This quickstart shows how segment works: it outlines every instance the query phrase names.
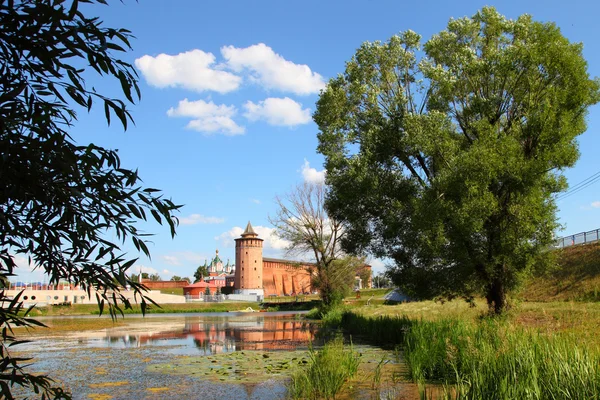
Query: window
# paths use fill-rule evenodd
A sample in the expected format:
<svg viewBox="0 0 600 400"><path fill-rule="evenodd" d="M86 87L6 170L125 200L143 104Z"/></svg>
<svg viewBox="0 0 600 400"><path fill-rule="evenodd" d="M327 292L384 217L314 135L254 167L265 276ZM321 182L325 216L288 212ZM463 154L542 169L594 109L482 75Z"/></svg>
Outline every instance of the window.
<svg viewBox="0 0 600 400"><path fill-rule="evenodd" d="M28 296L23 296L23 300L28 300Z"/></svg>
<svg viewBox="0 0 600 400"><path fill-rule="evenodd" d="M36 296L31 296L31 300L35 300L36 298Z"/></svg>

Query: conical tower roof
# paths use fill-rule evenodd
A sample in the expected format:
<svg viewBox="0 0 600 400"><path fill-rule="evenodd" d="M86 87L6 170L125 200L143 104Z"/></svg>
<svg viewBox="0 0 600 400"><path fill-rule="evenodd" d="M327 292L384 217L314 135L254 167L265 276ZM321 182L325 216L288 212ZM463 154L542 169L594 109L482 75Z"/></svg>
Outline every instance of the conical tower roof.
<svg viewBox="0 0 600 400"><path fill-rule="evenodd" d="M249 221L245 230L241 235L241 237L245 238L248 237L257 237L258 235L254 230L250 222L251 221Z"/></svg>

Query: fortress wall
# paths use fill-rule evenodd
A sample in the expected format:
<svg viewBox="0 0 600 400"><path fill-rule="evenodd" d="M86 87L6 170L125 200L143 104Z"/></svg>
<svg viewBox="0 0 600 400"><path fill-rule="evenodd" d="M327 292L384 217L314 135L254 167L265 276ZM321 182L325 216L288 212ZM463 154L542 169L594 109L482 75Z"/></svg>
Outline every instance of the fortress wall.
<svg viewBox="0 0 600 400"><path fill-rule="evenodd" d="M263 285L265 296L274 295L281 295L295 293L312 292L311 283L310 264L297 263L283 260L277 260L264 258L263 261Z"/></svg>
<svg viewBox="0 0 600 400"><path fill-rule="evenodd" d="M177 281L151 281L145 278L142 282L147 288L152 289L165 289L178 288L182 288L191 284L187 280Z"/></svg>

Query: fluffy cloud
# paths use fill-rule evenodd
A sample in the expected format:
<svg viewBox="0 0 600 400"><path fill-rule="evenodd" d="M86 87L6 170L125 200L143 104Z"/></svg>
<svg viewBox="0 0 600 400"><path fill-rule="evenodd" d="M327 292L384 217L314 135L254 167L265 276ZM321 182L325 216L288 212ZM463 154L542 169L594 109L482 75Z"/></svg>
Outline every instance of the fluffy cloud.
<svg viewBox="0 0 600 400"><path fill-rule="evenodd" d="M170 255L164 255L160 258L166 263L173 266L177 266L181 265L181 263L178 257Z"/></svg>
<svg viewBox="0 0 600 400"><path fill-rule="evenodd" d="M310 109L303 109L301 104L287 97L283 98L268 98L258 103L254 103L248 100L244 105L246 111L243 115L251 121L261 120L265 120L268 124L278 126L294 126L311 122Z"/></svg>
<svg viewBox="0 0 600 400"><path fill-rule="evenodd" d="M155 57L146 55L135 60L135 64L150 85L161 88L170 87L180 87L197 92L212 91L223 93L234 91L240 86L242 78L230 72L214 68L215 56L211 53L206 53L198 49L174 55L161 54Z"/></svg>
<svg viewBox="0 0 600 400"><path fill-rule="evenodd" d="M595 201L591 203L591 207L596 208L600 208L600 201Z"/></svg>
<svg viewBox="0 0 600 400"><path fill-rule="evenodd" d="M254 230L260 238L264 240L263 245L264 249L283 250L287 248L289 244L289 242L278 237L274 233L274 228L272 228L261 226L253 226ZM239 238L245 229L237 226L215 237L215 240L219 241L224 247L235 247L234 239Z"/></svg>
<svg viewBox="0 0 600 400"><path fill-rule="evenodd" d="M223 218L215 217L210 217L204 216L200 214L191 214L190 216L179 218L179 223L182 225L210 224L217 224L222 223L225 221Z"/></svg>
<svg viewBox="0 0 600 400"><path fill-rule="evenodd" d="M325 184L325 175L326 171L324 170L318 171L314 168L310 167L309 162L305 159L303 164L301 168L301 172L303 177L306 182L312 183Z"/></svg>
<svg viewBox="0 0 600 400"><path fill-rule="evenodd" d="M268 89L273 89L290 92L299 95L305 95L317 93L326 86L323 77L317 73L313 72L307 65L296 64L283 58L283 57L276 53L267 45L261 43L244 48L237 48L233 46L226 46L221 48L221 53L226 60L227 66L236 72L249 71L252 80Z"/></svg>
<svg viewBox="0 0 600 400"><path fill-rule="evenodd" d="M166 112L169 117L187 117L193 119L187 124L186 128L207 133L222 133L226 135L236 135L245 133L245 128L236 124L232 117L237 113L237 109L233 106L217 105L211 101L207 102L203 100L190 101L186 98L178 103L177 109L172 107Z"/></svg>
<svg viewBox="0 0 600 400"><path fill-rule="evenodd" d="M197 253L189 251L182 251L163 255L159 258L167 264L173 266L180 266L184 263L189 263L197 265L211 257L205 254Z"/></svg>

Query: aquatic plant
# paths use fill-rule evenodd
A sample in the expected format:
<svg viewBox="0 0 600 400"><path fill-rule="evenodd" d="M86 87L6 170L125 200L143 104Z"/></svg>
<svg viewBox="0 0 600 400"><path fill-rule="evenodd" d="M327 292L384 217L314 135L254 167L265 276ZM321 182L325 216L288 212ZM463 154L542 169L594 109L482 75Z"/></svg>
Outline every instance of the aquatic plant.
<svg viewBox="0 0 600 400"><path fill-rule="evenodd" d="M355 375L358 369L360 361L360 356L354 350L351 344L349 348L344 345L342 336L339 336L326 344L319 352L311 347L309 350L310 361L306 369L296 371L292 376L291 380L288 386L288 394L291 399L318 399L322 398L329 399L335 398L344 383Z"/></svg>
<svg viewBox="0 0 600 400"><path fill-rule="evenodd" d="M600 352L597 348L581 345L576 335L566 334L548 335L535 330L518 328L505 321L486 319L476 322L468 322L457 319L450 319L433 321L411 320L406 317L387 317L369 318L346 312L341 319L344 330L376 343L389 345L398 344L402 346L411 378L422 387L422 398L432 398L435 392L445 399L520 399L524 398L539 399L582 399L597 398L600 391ZM432 392L430 384L439 385L443 386Z"/></svg>

